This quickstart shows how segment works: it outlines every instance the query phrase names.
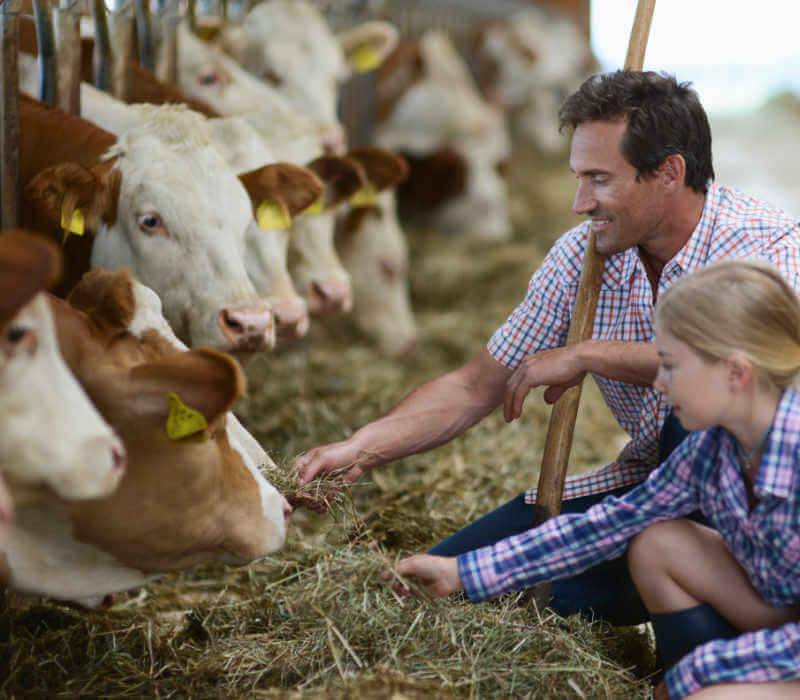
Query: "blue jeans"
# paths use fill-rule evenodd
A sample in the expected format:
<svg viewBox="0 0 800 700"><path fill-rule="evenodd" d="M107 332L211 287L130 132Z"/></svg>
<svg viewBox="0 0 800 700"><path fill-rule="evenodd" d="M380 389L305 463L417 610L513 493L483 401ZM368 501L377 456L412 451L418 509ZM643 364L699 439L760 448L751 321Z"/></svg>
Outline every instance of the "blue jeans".
<svg viewBox="0 0 800 700"><path fill-rule="evenodd" d="M626 555L601 563L571 578L551 583L551 609L564 616L580 613L590 617L599 617L615 625L632 625L647 621L648 615L628 571ZM506 537L526 531L532 527L535 506L524 503L524 494L520 494L512 500L450 536L429 550L430 554L453 556L494 543ZM663 461L687 434L670 412L660 436L659 447L659 461ZM605 492L563 501L561 513L581 513L608 495L621 496L635 486L627 486ZM691 516L703 522L699 513Z"/></svg>

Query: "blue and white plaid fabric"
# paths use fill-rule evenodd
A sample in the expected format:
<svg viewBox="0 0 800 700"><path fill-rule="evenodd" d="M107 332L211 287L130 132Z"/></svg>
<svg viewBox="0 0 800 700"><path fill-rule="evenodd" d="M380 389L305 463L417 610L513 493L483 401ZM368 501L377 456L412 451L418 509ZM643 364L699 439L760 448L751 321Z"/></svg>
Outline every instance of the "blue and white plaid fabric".
<svg viewBox="0 0 800 700"><path fill-rule="evenodd" d="M620 498L609 497L582 514L562 514L536 528L458 557L459 572L469 598L476 602L543 581L566 578L623 553L630 539L650 524L683 516L699 508L719 533L759 594L772 606L800 605L800 394L792 388L783 393L753 486L756 503L751 511L738 460L738 446L733 436L721 427L692 433L645 482ZM792 622L779 629L744 634L736 639L707 643L685 657L665 675L671 698L683 697L707 685L722 682L751 682L800 679L800 625Z"/></svg>
<svg viewBox="0 0 800 700"><path fill-rule="evenodd" d="M794 288L800 293L800 220L760 200L749 197L733 189L711 185L700 220L688 242L664 268L659 281L658 292L662 292L681 276L717 260L728 258L757 258L774 264ZM499 363L515 370L528 354L564 345L589 235L589 225L587 221L563 235L554 245L530 281L526 297L488 342L487 349ZM643 481L657 463L658 437L668 410L662 396L653 389L595 376L595 380L607 403L620 425L632 438L615 462L567 480L564 497L572 498L609 490ZM605 266L592 337L605 340L648 343L653 341L652 313L654 304L653 292L644 267L635 248L608 257ZM525 494L527 503L536 502L533 488Z"/></svg>

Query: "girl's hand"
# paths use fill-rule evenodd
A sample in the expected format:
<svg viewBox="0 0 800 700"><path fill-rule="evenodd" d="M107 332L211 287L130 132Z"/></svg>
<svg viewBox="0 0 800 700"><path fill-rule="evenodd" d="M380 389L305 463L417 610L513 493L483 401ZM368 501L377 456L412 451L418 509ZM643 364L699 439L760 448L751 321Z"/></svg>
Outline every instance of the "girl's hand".
<svg viewBox="0 0 800 700"><path fill-rule="evenodd" d="M397 565L396 572L402 576L412 576L418 579L425 593L432 597L442 597L463 588L458 569L457 559L453 557L445 557L423 554L419 554L400 560ZM413 597L414 593L406 586L398 582L394 586L395 590L402 595ZM382 576L383 580L388 581L392 580L394 574L390 571L383 571Z"/></svg>

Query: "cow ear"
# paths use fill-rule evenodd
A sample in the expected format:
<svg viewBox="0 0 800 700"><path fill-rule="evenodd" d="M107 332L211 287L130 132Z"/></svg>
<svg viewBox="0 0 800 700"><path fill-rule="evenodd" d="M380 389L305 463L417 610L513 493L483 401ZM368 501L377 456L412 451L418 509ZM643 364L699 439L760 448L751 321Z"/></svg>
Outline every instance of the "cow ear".
<svg viewBox="0 0 800 700"><path fill-rule="evenodd" d="M287 228L288 226L269 226L265 220L265 211L277 211L290 217L300 213L317 200L324 190L324 184L310 169L287 163L280 162L267 165L240 175L239 178L249 195L253 206L254 213L262 228Z"/></svg>
<svg viewBox="0 0 800 700"><path fill-rule="evenodd" d="M347 155L356 159L362 166L371 185L379 192L395 186L408 177L409 167L408 162L401 156L389 150L371 146L366 146L353 149Z"/></svg>
<svg viewBox="0 0 800 700"><path fill-rule="evenodd" d="M399 32L393 25L387 22L378 20L365 22L337 35L339 43L352 70L359 73L370 71L378 67L397 46L399 39Z"/></svg>
<svg viewBox="0 0 800 700"><path fill-rule="evenodd" d="M380 122L385 121L391 113L396 103L414 83L422 79L424 72L424 63L418 44L414 42L408 42L402 41L382 64L378 72L375 88L376 100L376 120Z"/></svg>
<svg viewBox="0 0 800 700"><path fill-rule="evenodd" d="M47 223L50 228L62 228L68 234L82 235L86 232L96 232L100 220L111 222L116 221L116 207L119 195L120 175L112 161L105 161L89 169L77 163L71 162L62 163L42 170L27 183L24 192L25 199Z"/></svg>
<svg viewBox="0 0 800 700"><path fill-rule="evenodd" d="M15 230L6 232L0 235L0 329L13 318L22 307L26 304L39 292L54 284L61 272L61 255L56 245L40 236L28 232Z"/></svg>
<svg viewBox="0 0 800 700"><path fill-rule="evenodd" d="M401 209L408 211L431 211L446 201L460 194L465 190L467 179L467 168L464 156L452 148L444 147L429 155L418 157L409 154L405 155L410 167L410 176L397 188Z"/></svg>
<svg viewBox="0 0 800 700"><path fill-rule="evenodd" d="M150 412L160 421L164 421L166 431L168 420L171 425L168 435L175 440L201 432L212 434L221 424L225 414L245 392L245 376L239 364L229 355L207 348L196 348L141 365L132 369L130 375L132 395L136 397L138 410ZM201 415L207 427L197 430L196 414ZM185 423L182 430L175 431L176 424L180 429L183 418Z"/></svg>
<svg viewBox="0 0 800 700"><path fill-rule="evenodd" d="M323 205L324 209L332 208L351 197L355 193L368 185L368 181L364 169L356 159L345 156L321 156L306 165L324 182Z"/></svg>
<svg viewBox="0 0 800 700"><path fill-rule="evenodd" d="M98 268L84 274L67 298L70 305L86 313L101 327L127 329L135 316L135 299L133 291L133 276L127 268L115 271Z"/></svg>

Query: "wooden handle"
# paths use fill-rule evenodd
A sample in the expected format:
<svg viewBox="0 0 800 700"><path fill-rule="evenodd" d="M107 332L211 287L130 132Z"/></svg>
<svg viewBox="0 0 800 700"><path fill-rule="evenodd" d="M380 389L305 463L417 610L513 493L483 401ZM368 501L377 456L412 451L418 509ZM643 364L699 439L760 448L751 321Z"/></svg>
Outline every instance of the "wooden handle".
<svg viewBox="0 0 800 700"><path fill-rule="evenodd" d="M16 228L19 224L18 208L19 178L19 144L20 134L19 111L19 78L18 61L19 39L19 14L21 10L21 0L5 0L0 9L0 45L2 52L2 70L4 79L2 86L2 109L0 116L0 224L3 229Z"/></svg>
<svg viewBox="0 0 800 700"><path fill-rule="evenodd" d="M566 391L554 405L546 438L538 485L537 506L534 518L534 526L560 512L561 502L576 418L580 399L581 388L580 384ZM596 251L593 233L588 242L575 305L570 323L567 340L568 345L586 340L591 336L600 288L604 261ZM639 0L631 33L625 68L641 71L650 26L656 0Z"/></svg>

